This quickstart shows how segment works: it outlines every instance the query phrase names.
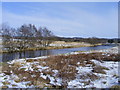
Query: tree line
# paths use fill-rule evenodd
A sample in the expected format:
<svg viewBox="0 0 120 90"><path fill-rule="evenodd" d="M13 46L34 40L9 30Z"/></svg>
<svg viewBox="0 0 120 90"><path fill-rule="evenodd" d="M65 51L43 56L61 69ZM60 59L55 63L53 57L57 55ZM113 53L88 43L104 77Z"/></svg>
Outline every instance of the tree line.
<svg viewBox="0 0 120 90"><path fill-rule="evenodd" d="M92 37L88 38L76 37L70 38L60 37L56 37L56 40L60 41L71 42L83 42L93 44L103 43L107 43L109 39L103 38Z"/></svg>
<svg viewBox="0 0 120 90"><path fill-rule="evenodd" d="M37 48L50 46L48 45L53 41L55 36L52 31L51 32L48 28L44 27L39 27L38 29L35 25L31 24L26 24L22 25L18 28L17 29L13 28L12 29L9 25L5 24L2 24L1 27L2 27L0 31L0 33L2 37L3 45L4 49L7 49L9 51L24 50L28 49L29 48Z"/></svg>
<svg viewBox="0 0 120 90"><path fill-rule="evenodd" d="M25 50L34 48L35 49L41 49L45 47L48 47L53 41L57 41L74 42L83 42L93 44L93 45L99 43L110 43L119 42L120 44L120 40L116 39L112 39L98 38L95 37L87 38L74 37L72 38L58 37L54 35L52 31L51 31L46 27L41 27L37 28L34 24L24 24L19 27L16 29L9 26L8 24L4 23L1 26L0 34L2 37L2 43L4 48L2 49L9 51L17 51L21 50L23 51Z"/></svg>

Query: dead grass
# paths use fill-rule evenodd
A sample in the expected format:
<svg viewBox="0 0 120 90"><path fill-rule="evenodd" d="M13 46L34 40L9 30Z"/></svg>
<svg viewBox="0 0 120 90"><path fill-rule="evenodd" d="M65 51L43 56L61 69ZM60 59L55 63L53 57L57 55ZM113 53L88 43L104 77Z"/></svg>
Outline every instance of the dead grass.
<svg viewBox="0 0 120 90"><path fill-rule="evenodd" d="M5 85L0 88L4 88L2 89L7 88L9 87L7 86L5 86Z"/></svg>
<svg viewBox="0 0 120 90"><path fill-rule="evenodd" d="M86 80L89 79L92 81L99 79L99 78L101 78L96 75L92 73L85 73L87 74L80 75L80 79Z"/></svg>
<svg viewBox="0 0 120 90"><path fill-rule="evenodd" d="M50 70L46 70L42 71L43 75L53 75L54 73Z"/></svg>
<svg viewBox="0 0 120 90"><path fill-rule="evenodd" d="M26 62L32 62L37 61L37 59L27 59Z"/></svg>
<svg viewBox="0 0 120 90"><path fill-rule="evenodd" d="M103 70L110 70L108 68L100 66L101 65L95 65L93 68L92 72L97 73L105 74L107 73Z"/></svg>
<svg viewBox="0 0 120 90"><path fill-rule="evenodd" d="M3 65L4 69L2 69L3 73L6 73L4 74L9 75L14 74L18 76L18 77L20 77L15 79L14 77L14 81L17 83L26 81L30 81L29 85L33 85L37 87L41 88L45 87L45 84L48 83L49 85L50 81L49 78L45 79L44 80L41 76L40 78L40 73L47 74L45 75L49 74L50 75L51 74L52 76L53 72L45 70L46 71L39 71L37 67L35 67L37 66L33 64L33 67L34 71L25 71L25 68L23 68L19 69L19 68L21 64L16 62L15 63L11 65L11 66L10 68L9 64L5 64ZM3 89L8 83L7 82L3 82L4 86ZM32 76L33 74L34 76L35 77ZM11 72L12 70L12 74Z"/></svg>
<svg viewBox="0 0 120 90"><path fill-rule="evenodd" d="M109 56L103 55L103 53L97 53L83 54L85 53L81 54L71 55L66 56L62 55L58 56L52 56L45 59L43 60L45 61L47 66L48 66L52 69L55 70L53 69L57 69L59 71L58 76L59 77L61 77L65 82L65 80L67 81L75 79L77 71L76 68L76 66L85 66L88 64L90 64L93 68L93 72L98 73L106 74L107 73L103 70L109 70L108 68L100 66L98 66L93 62L89 60L94 59L101 61L102 60L109 60L110 62L111 58L112 58L113 61L119 61L115 58L113 58L113 57L117 57L117 55L112 54ZM90 78L92 80L98 79L98 77L94 75L87 75L88 76L85 78ZM80 62L80 64L78 65L77 62Z"/></svg>
<svg viewBox="0 0 120 90"><path fill-rule="evenodd" d="M59 71L58 77L65 78L69 78L74 79L75 75L75 74L77 71L75 65L76 67L76 63L71 63L71 59L72 61L71 56L69 59L68 56L64 56L60 55L62 56L57 56L53 57L55 56L49 58L46 60L45 60L48 66L54 70L55 69Z"/></svg>
<svg viewBox="0 0 120 90"><path fill-rule="evenodd" d="M106 74L105 70L109 70L108 68L96 65L95 63L90 60L95 59L100 61L103 60L108 61L112 60L113 61L119 61L119 55L113 54L107 55L103 55L103 53L92 53L88 54L83 53L79 54L71 55L64 56L66 55L51 56L47 58L41 59L27 59L26 62L27 64L27 62L31 63L36 61L39 64L32 64L32 67L34 71L29 71L31 70L25 71L25 68L18 69L22 66L20 62L15 62L15 63L10 65L6 63L7 64L2 64L2 67L4 67L4 69L2 69L2 73L3 71L6 75L10 75L13 73L14 74L18 76L20 78L15 80L16 82L29 81L31 82L27 84L28 86L33 85L40 88L46 87L57 87L55 88L67 87L67 82L76 78L76 75L78 71L77 72L76 67L81 66L85 67L87 65L91 65L93 68L92 72ZM58 74L54 77L58 77L62 78L62 82L63 84L64 85L60 86L51 85L50 82L49 78L45 79L44 80L41 76L40 78L40 73L43 73L45 75L49 75L53 76L54 72L51 70L58 70ZM93 81L100 78L99 77L92 73L88 73L79 77L82 79L91 79L89 80ZM38 65L44 66L48 66L49 68L42 71L39 71ZM85 82L85 85L87 85L91 82L87 81L89 82ZM24 65L26 63L21 63ZM76 63L81 62L78 64ZM32 76L33 74L34 76L34 77ZM6 86L5 84L4 86ZM12 73L11 72L12 70ZM46 85L47 83L47 86Z"/></svg>
<svg viewBox="0 0 120 90"><path fill-rule="evenodd" d="M13 74L9 71L11 71L11 67L9 67L9 64L5 63L7 64L3 64L2 67L2 72L6 74L6 75L10 75ZM4 68L4 69L3 70L3 68Z"/></svg>
<svg viewBox="0 0 120 90"><path fill-rule="evenodd" d="M120 85L114 85L109 89L112 90L120 90Z"/></svg>
<svg viewBox="0 0 120 90"><path fill-rule="evenodd" d="M10 82L6 81L1 83L5 84L3 85L10 85Z"/></svg>

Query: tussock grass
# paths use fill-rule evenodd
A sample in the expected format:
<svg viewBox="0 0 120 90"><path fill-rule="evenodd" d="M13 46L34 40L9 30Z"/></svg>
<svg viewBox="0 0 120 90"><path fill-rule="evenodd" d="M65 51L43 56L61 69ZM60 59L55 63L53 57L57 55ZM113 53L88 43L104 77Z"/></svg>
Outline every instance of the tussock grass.
<svg viewBox="0 0 120 90"><path fill-rule="evenodd" d="M98 73L105 74L107 73L103 70L110 70L108 68L97 65L95 66L94 66L92 71L95 73Z"/></svg>
<svg viewBox="0 0 120 90"><path fill-rule="evenodd" d="M10 85L10 82L6 81L1 83L5 84L3 85Z"/></svg>
<svg viewBox="0 0 120 90"><path fill-rule="evenodd" d="M5 68L1 71L7 75L15 74L20 78L15 79L15 83L16 82L30 81L31 82L26 85L30 86L33 85L39 88L47 87L51 87L60 88L67 87L67 81L68 83L71 79L72 80L76 79L77 72L76 67L82 66L83 67L90 67L90 65L93 69L92 71L93 73L87 73L80 76L80 78L84 80L87 79L91 79L89 80L93 81L98 79L101 78L94 74L95 73L99 73L106 74L105 70L109 70L108 68L100 66L101 65L96 65L95 63L90 60L95 59L101 62L105 60L106 61L110 61L110 60L114 61L118 61L119 60L118 55L115 54L103 55L103 53L91 53L87 54L85 53L82 53L78 54L70 55L64 56L66 55L51 56L47 58L41 59L27 59L26 62L20 63L19 61L14 63L10 65L6 63L4 64L0 64ZM50 80L49 78L45 79L41 77L40 76L41 73L43 73L43 75L48 75L56 77L54 78L61 78L62 80L62 85L60 86L50 84ZM34 71L29 70L25 71L25 68L21 68L21 69L19 68L23 66L27 63L33 63L31 66L33 70ZM45 66L50 67L46 69L45 69L41 71L39 69L37 66L39 66L39 65L44 67ZM58 73L54 76L54 72L51 70L58 70ZM85 85L89 85L90 83L90 81L88 81L84 82ZM6 82L2 82L4 83L4 87L6 86ZM32 62L37 62L39 63L35 64ZM78 63L79 61L79 65Z"/></svg>
<svg viewBox="0 0 120 90"><path fill-rule="evenodd" d="M110 60L113 56L115 57L118 55L111 55L107 56L102 54L103 53L93 53L87 54L83 53L81 54L71 55L63 56L65 55L56 56L52 56L45 59L43 60L45 61L47 66L48 66L52 69L55 69L59 71L58 76L59 77L63 79L65 83L65 81L67 82L76 78L76 74L77 72L76 67L79 66L83 66L83 67L87 65L88 64L90 64L93 68L93 72L98 73L106 74L107 73L103 70L109 70L108 68L96 65L95 63L91 61L91 59L95 59L100 61L101 63L101 60ZM89 79L93 80L100 78L96 76L97 75L91 74L93 75L89 74L86 77L85 75L83 79L86 78L91 78ZM111 60L116 61L118 60L115 58ZM78 66L77 62L81 62L80 63Z"/></svg>
<svg viewBox="0 0 120 90"><path fill-rule="evenodd" d="M7 88L9 87L7 86L5 86L5 85L0 88L4 88L2 89Z"/></svg>
<svg viewBox="0 0 120 90"><path fill-rule="evenodd" d="M114 85L112 86L111 86L110 90L120 90L120 85Z"/></svg>
<svg viewBox="0 0 120 90"><path fill-rule="evenodd" d="M98 79L101 78L96 75L92 73L85 73L87 74L80 75L80 79L86 80L87 79L91 79L89 80L93 81Z"/></svg>

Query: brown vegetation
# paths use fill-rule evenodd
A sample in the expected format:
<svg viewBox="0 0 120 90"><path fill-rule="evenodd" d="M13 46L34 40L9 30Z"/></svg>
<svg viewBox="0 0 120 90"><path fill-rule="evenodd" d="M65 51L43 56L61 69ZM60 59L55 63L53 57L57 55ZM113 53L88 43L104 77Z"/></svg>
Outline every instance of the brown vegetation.
<svg viewBox="0 0 120 90"><path fill-rule="evenodd" d="M26 62L24 62L20 63L19 61L12 64L6 64L8 63L1 65L5 68L1 71L7 75L15 74L19 77L15 79L15 82L29 81L31 82L27 84L28 86L33 85L37 87L41 88L49 86L50 87L54 87L59 88L61 87L50 84L50 80L49 78L45 79L41 77L40 76L41 73L43 73L43 75L49 75L53 76L57 78L58 77L62 79L62 87L66 87L67 86L67 82L71 81L69 80L74 80L76 77L77 72L76 67L81 66L85 67L91 65L93 69L92 71L93 73L87 73L85 75L81 75L80 78L83 79L90 79L92 81L93 81L100 78L101 77L96 76L94 73L98 73L106 74L105 70L109 70L108 68L97 65L93 62L90 60L94 59L98 60L102 62L102 60L107 60L119 61L119 58L116 58L120 55L114 54L106 54L106 55L102 53L92 53L86 54L87 53L83 53L79 54L70 55L64 56L66 55L51 56L47 58L41 59L27 59ZM29 68L26 72L26 68L19 68L25 65L27 63L33 63L31 66L33 70L34 71L29 70ZM39 65L44 67L45 66L50 67L41 71L39 71ZM58 70L58 71L57 75L54 76L55 73L51 70ZM87 83L86 81L85 84L90 84L89 80ZM35 64L32 62L37 62L39 63ZM2 82L5 83L7 82ZM79 65L78 63L79 61ZM7 84L9 84L8 82ZM6 87L6 84L5 85ZM47 83L47 86L46 85Z"/></svg>

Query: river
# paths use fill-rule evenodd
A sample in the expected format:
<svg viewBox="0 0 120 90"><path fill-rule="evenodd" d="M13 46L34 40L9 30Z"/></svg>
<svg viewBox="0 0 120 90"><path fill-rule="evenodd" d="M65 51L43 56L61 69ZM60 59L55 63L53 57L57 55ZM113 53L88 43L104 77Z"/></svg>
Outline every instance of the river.
<svg viewBox="0 0 120 90"><path fill-rule="evenodd" d="M78 51L84 51L95 50L106 49L114 47L116 45L100 45L102 46L89 47L85 47L73 48L59 49L46 50L42 50L30 51L20 52L6 53L0 54L0 62L4 62L16 59L25 58L32 58L37 57L50 55L54 55L68 53Z"/></svg>

